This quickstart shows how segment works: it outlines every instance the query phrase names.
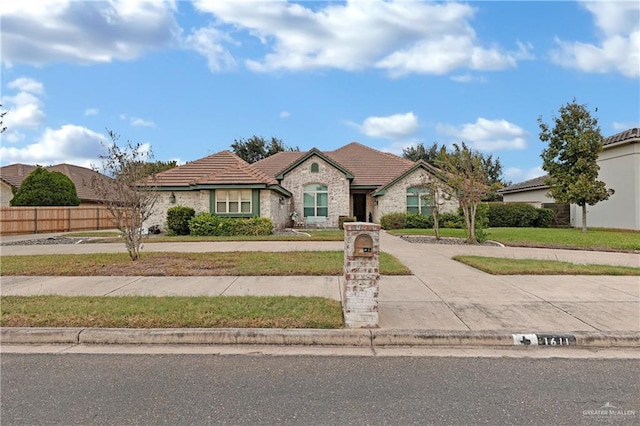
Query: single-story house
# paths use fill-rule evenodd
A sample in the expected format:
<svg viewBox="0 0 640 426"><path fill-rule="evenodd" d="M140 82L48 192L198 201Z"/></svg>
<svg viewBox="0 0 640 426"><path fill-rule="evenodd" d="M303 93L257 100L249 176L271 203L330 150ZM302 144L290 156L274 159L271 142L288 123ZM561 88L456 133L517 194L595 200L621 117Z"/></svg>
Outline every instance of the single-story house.
<svg viewBox="0 0 640 426"><path fill-rule="evenodd" d="M414 162L392 154L379 151L354 142L333 151L321 151L315 148L305 152L280 152L250 165L229 151L223 151L157 174L153 184L161 193L153 215L145 224L165 226L167 208L178 205L193 207L197 213L206 212L229 217L269 217L278 230L292 225L292 215L296 215L303 224L337 228L340 216L355 216L358 221L378 222L383 214L394 212L413 212L430 213L430 208L420 195L428 191L424 183L435 178L439 171L424 161ZM458 206L457 200L442 200L443 211L454 212Z"/></svg>
<svg viewBox="0 0 640 426"><path fill-rule="evenodd" d="M598 227L640 230L640 128L633 128L609 137L605 139L603 149L598 158L600 169L598 178L606 183L606 187L615 191L608 200L600 202L593 206L587 206L587 224L591 227ZM556 202L547 195L549 188L545 183L546 175L507 187L499 191L503 197L505 203L524 202L536 205ZM582 227L581 207L575 205L570 206L571 225L575 227Z"/></svg>
<svg viewBox="0 0 640 426"><path fill-rule="evenodd" d="M91 184L92 180L96 178L105 179L105 176L93 170L87 168L69 164L58 164L45 167L48 171L58 171L69 177L75 186L77 194L81 201L81 206L88 205L94 205L100 202L102 198L92 189ZM13 197L13 191L19 189L22 182L37 166L31 165L17 163L0 167L0 207L10 207L10 202Z"/></svg>

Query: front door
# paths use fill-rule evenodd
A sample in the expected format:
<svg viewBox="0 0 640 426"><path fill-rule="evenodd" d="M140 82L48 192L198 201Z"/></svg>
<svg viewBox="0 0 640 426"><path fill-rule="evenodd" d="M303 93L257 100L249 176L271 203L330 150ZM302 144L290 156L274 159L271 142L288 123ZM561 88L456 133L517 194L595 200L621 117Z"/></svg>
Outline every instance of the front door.
<svg viewBox="0 0 640 426"><path fill-rule="evenodd" d="M366 194L353 194L353 216L355 216L357 221L362 222L367 222L366 211Z"/></svg>

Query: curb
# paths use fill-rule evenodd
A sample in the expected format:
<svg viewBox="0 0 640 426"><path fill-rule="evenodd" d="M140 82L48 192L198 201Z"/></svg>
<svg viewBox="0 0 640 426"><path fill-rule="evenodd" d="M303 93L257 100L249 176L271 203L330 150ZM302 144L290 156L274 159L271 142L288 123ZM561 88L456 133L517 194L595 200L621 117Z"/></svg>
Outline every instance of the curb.
<svg viewBox="0 0 640 426"><path fill-rule="evenodd" d="M588 348L640 348L640 332L584 332L574 333L514 334L501 331L470 331L466 332L429 330L348 329L183 329L126 329L104 328L47 328L5 327L0 329L0 344L31 344L144 345L173 345L177 344L196 345L247 345L314 346L382 347L459 346L470 347L477 346L504 347L525 346L575 347ZM552 337L563 343L545 343L544 337L536 338L534 343L518 343L521 336L545 336L550 342Z"/></svg>

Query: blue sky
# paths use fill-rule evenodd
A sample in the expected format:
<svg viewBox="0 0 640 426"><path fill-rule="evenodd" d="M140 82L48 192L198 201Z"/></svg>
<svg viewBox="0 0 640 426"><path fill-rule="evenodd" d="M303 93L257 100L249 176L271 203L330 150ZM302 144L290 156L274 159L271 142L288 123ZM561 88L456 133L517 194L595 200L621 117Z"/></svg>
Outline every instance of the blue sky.
<svg viewBox="0 0 640 426"><path fill-rule="evenodd" d="M501 160L507 179L516 182L542 175L537 118L550 122L560 106L576 98L598 117L604 137L640 125L640 3L615 1L567 2L527 2L315 1L117 1L23 0L0 3L2 56L1 97L8 129L1 137L0 165L19 163L48 165L65 162L83 166L98 165L107 128L120 134L122 139L146 144L158 160L191 161L229 148L234 140L255 135L280 138L288 145L307 149L333 150L353 141L401 155L403 147L420 142L428 146L435 142L448 144L462 141Z"/></svg>

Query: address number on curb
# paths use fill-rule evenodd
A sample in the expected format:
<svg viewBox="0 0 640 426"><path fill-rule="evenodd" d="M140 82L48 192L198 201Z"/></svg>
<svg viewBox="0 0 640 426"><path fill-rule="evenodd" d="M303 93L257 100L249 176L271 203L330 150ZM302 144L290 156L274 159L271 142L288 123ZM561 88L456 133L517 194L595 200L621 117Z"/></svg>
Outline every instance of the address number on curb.
<svg viewBox="0 0 640 426"><path fill-rule="evenodd" d="M537 346L571 346L576 345L576 339L574 335L566 334L512 334L514 345Z"/></svg>

